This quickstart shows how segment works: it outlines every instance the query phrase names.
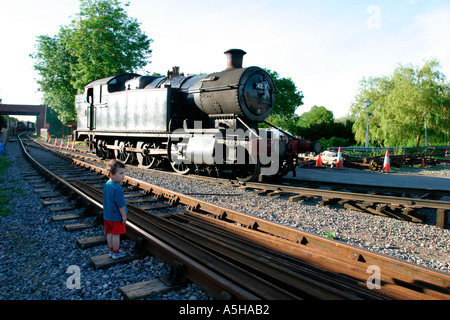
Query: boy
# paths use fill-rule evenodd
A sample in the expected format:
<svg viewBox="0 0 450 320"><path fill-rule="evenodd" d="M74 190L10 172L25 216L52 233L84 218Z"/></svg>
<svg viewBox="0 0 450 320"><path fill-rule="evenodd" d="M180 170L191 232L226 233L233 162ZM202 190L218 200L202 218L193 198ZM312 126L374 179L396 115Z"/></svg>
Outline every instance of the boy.
<svg viewBox="0 0 450 320"><path fill-rule="evenodd" d="M127 253L120 250L120 235L126 233L127 208L123 189L120 184L125 176L125 165L117 160L111 160L106 167L108 176L110 177L110 180L106 182L103 188L103 213L105 234L107 235L107 242L109 249L109 255L114 259L124 257Z"/></svg>

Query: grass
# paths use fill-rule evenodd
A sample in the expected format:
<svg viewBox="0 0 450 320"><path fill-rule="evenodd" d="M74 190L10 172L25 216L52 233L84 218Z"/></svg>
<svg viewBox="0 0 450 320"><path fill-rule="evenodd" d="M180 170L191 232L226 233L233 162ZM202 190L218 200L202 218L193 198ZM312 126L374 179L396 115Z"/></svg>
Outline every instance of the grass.
<svg viewBox="0 0 450 320"><path fill-rule="evenodd" d="M11 187L0 185L0 217L6 216L12 213L12 210L8 206L9 203L13 198L22 193L22 189L13 186ZM6 180L6 175L8 168L11 164L11 163L3 153L0 157L0 183L3 184Z"/></svg>
<svg viewBox="0 0 450 320"><path fill-rule="evenodd" d="M330 232L328 233L324 233L323 236L327 238L333 239L337 239L334 232Z"/></svg>
<svg viewBox="0 0 450 320"><path fill-rule="evenodd" d="M6 154L1 154L0 157L0 175L3 176L4 176L7 170L11 163L11 161L9 161L5 155ZM4 180L0 180L1 183ZM2 176L1 179L4 179Z"/></svg>

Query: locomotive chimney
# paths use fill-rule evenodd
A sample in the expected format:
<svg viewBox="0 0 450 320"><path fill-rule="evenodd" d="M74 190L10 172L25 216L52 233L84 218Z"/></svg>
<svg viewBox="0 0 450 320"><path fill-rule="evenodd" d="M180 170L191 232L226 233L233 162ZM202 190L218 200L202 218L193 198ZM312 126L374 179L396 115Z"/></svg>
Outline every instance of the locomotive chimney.
<svg viewBox="0 0 450 320"><path fill-rule="evenodd" d="M227 67L228 69L233 68L242 68L243 57L246 53L246 52L240 49L231 49L225 52L224 52L227 56Z"/></svg>

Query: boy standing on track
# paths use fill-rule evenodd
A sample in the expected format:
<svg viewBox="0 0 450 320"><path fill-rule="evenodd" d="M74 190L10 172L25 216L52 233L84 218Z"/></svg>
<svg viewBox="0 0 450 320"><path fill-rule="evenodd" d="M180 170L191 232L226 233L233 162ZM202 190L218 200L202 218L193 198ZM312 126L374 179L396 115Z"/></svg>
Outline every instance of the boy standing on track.
<svg viewBox="0 0 450 320"><path fill-rule="evenodd" d="M123 189L120 184L124 178L125 174L125 165L117 160L111 160L106 167L108 176L110 177L110 180L106 182L103 188L103 213L105 234L107 235L107 242L109 249L109 255L114 259L124 257L127 253L120 250L120 235L126 233L127 208Z"/></svg>

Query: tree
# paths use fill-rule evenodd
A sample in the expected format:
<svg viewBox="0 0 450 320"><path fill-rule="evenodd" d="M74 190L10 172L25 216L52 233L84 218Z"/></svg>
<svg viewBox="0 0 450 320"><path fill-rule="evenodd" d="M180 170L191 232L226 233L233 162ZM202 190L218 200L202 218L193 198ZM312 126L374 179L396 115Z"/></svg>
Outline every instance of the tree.
<svg viewBox="0 0 450 320"><path fill-rule="evenodd" d="M414 145L418 136L424 136L426 121L428 139L429 143L442 144L448 144L450 139L450 84L446 82L445 77L439 70L440 66L439 62L433 59L427 62L421 67L415 67L411 65L399 66L391 76L375 77L370 77L361 81L359 91L351 107L351 113L355 123L353 127L356 141L362 145L366 139L366 110L365 101L370 100L369 136L371 144L378 144L384 146L410 146ZM423 116L426 111L426 118Z"/></svg>
<svg viewBox="0 0 450 320"><path fill-rule="evenodd" d="M80 11L72 22L70 29L72 30L71 35L66 42L67 47L77 58L77 62L74 66L75 78L74 87L82 90L85 85L92 80L126 72L132 72L146 65L151 55L150 45L151 41L140 29L140 25L135 18L130 18L118 0L81 0Z"/></svg>
<svg viewBox="0 0 450 320"><path fill-rule="evenodd" d="M281 78L277 72L266 69L265 70L272 78L274 82L276 91L273 109L267 121L273 125L291 133L291 134L296 135L296 129L298 117L295 112L303 103L303 99L304 97L302 92L297 90L297 87L291 78ZM264 123L261 127L267 127Z"/></svg>
<svg viewBox="0 0 450 320"><path fill-rule="evenodd" d="M323 106L319 106L321 107L315 105L311 109L311 110L302 114L297 122L298 126L308 128L312 125L315 124L323 123L328 124L333 122L334 121L334 117L333 112L327 109Z"/></svg>
<svg viewBox="0 0 450 320"><path fill-rule="evenodd" d="M273 79L277 93L275 94L274 105L272 110L272 114L276 114L283 117L289 118L294 116L296 109L302 105L303 105L303 93L298 91L296 86L291 78L280 78L280 76L277 72L265 69Z"/></svg>
<svg viewBox="0 0 450 320"><path fill-rule="evenodd" d="M72 85L73 80L72 75L72 67L76 62L76 57L71 54L65 47L65 39L70 35L65 29L61 29L58 35L52 38L46 35L38 36L37 52L31 56L36 60L34 67L42 78L37 81L39 85L39 90L43 92L43 103L55 109L60 115L60 119L66 122L76 118L76 114L74 106L74 97L77 91Z"/></svg>
<svg viewBox="0 0 450 320"><path fill-rule="evenodd" d="M324 148L334 146L346 146L354 143L354 136L352 132L352 128L353 122L347 119L335 120L333 112L327 109L323 106L313 106L310 111L304 113L298 118L296 131L297 135L313 141L320 140Z"/></svg>
<svg viewBox="0 0 450 320"><path fill-rule="evenodd" d="M70 25L61 27L59 32L54 38L47 35L39 36L37 41L36 50L31 56L36 61L34 66L40 77L38 81L39 89L44 93L43 102L57 111L59 118L63 123L75 119L76 115L74 104L74 97L76 93L81 93L86 84L96 79L122 73L135 72L150 62L151 52L150 45L152 41L140 29L140 25L135 18L130 18L125 9L129 4L123 4L117 0L80 0L80 11Z"/></svg>

